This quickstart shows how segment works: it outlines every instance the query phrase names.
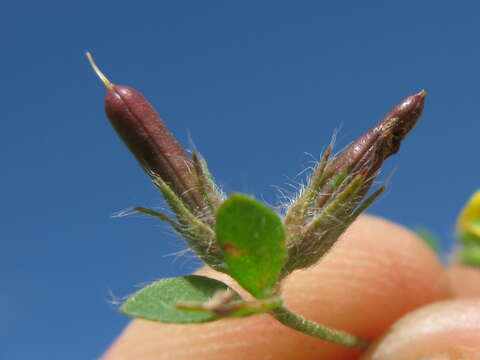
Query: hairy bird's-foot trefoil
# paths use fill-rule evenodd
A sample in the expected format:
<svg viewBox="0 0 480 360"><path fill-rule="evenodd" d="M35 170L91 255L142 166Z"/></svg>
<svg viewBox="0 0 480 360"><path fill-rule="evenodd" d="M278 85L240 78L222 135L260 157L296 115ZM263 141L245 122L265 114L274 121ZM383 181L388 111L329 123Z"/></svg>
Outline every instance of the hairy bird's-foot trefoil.
<svg viewBox="0 0 480 360"><path fill-rule="evenodd" d="M101 73L87 52L90 63L106 87L105 110L112 126L163 195L175 218L141 207L135 207L134 210L153 216L169 224L186 242L191 250L210 267L229 275L254 298L244 300L237 292L218 280L196 275L165 279L153 283L134 294L121 306L120 311L133 317L171 323L199 323L226 318L248 316L266 312L285 325L311 336L341 345L359 349L367 348L369 341L339 330L332 329L304 318L282 305L280 281L293 271L313 265L324 256L350 224L375 201L385 188L380 187L370 192L384 160L398 151L402 140L415 125L423 110L425 91L407 97L396 106L375 126L335 156L330 145L321 157L304 189L288 207L284 217L280 216L267 206L247 195L234 194L226 198L216 185L208 169L205 159L195 152L190 156L167 129L155 110L141 93L127 86L113 84Z"/></svg>

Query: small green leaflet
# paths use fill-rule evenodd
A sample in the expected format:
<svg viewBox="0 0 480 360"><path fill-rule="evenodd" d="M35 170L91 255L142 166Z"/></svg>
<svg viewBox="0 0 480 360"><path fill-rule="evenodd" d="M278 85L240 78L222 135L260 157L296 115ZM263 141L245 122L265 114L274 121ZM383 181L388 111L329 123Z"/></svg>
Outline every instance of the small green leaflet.
<svg viewBox="0 0 480 360"><path fill-rule="evenodd" d="M285 234L282 222L276 213L265 205L248 196L240 194L232 194L220 207L216 215L216 234L223 251L225 260L229 274L245 289L257 298L266 298L272 296L280 276L281 271L285 261L286 252L285 245Z"/></svg>
<svg viewBox="0 0 480 360"><path fill-rule="evenodd" d="M226 317L243 317L268 311L282 305L281 299L277 297L253 301L244 301L236 292L220 281L202 276L191 275L181 277L164 279L156 282L144 288L133 295L121 306L120 311L131 317L170 323L199 323L211 321ZM219 304L217 311L202 309L218 292L230 290L233 296L223 306Z"/></svg>
<svg viewBox="0 0 480 360"><path fill-rule="evenodd" d="M208 301L217 291L229 289L227 285L217 280L201 276L193 275L181 277L162 279L142 289L133 295L121 306L120 311L125 314L132 317L171 323L198 323L216 320L219 316L209 311L201 310L179 309L175 306L182 302L194 302L203 303ZM237 293L235 299L241 300Z"/></svg>

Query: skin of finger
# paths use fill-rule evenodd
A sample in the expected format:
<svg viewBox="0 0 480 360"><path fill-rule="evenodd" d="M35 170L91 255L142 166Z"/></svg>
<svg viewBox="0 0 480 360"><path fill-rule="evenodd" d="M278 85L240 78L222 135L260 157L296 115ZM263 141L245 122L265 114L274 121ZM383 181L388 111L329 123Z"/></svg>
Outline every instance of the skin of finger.
<svg viewBox="0 0 480 360"><path fill-rule="evenodd" d="M432 360L436 359L447 360L476 360L480 359L480 299L470 298L444 301L423 307L405 316L392 326L389 332L375 345L369 351L361 360Z"/></svg>
<svg viewBox="0 0 480 360"><path fill-rule="evenodd" d="M461 298L476 297L480 297L480 269L472 267L460 265L455 265L448 269L447 273L451 284L451 287L454 297Z"/></svg>
<svg viewBox="0 0 480 360"><path fill-rule="evenodd" d="M375 339L383 333L396 319L418 307L450 296L447 277L438 259L413 233L399 226L375 217L363 216L354 223L339 240L334 248L316 265L306 270L296 271L284 281L283 292L286 306L308 318L331 327L347 331L365 338ZM356 359L359 355L358 351L327 343L286 328L267 315L263 314L242 319L224 320L205 324L187 325L163 324L140 320L133 321L104 356L102 360L125 360L206 359L213 360L312 359ZM202 270L203 274L232 283L228 277L210 270Z"/></svg>

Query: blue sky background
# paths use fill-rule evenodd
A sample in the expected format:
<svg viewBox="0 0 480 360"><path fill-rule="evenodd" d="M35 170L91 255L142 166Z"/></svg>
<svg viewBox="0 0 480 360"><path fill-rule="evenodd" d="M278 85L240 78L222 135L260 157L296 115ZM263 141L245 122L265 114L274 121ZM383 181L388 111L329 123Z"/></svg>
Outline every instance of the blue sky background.
<svg viewBox="0 0 480 360"><path fill-rule="evenodd" d="M143 216L111 218L116 213L136 204L149 207L163 206L161 197L109 126L103 111L104 88L90 68L83 53L89 49L111 81L136 87L155 105L171 130L187 146L189 134L208 161L212 171L227 192L241 191L277 204L278 192L272 185L284 186L319 155L339 127L338 146L344 146L375 123L399 100L425 87L428 92L425 114L396 157L389 159L382 179L393 173L388 191L370 211L409 227L426 225L442 238L444 251L451 249L455 217L469 195L480 186L478 159L480 58L480 7L478 2L394 1L91 1L23 1L5 3L0 14L2 122L0 160L2 164L0 220L0 359L96 359L129 320L117 312L111 301L133 292L140 283L191 272L199 264L189 257L172 256L185 247L164 225Z"/></svg>

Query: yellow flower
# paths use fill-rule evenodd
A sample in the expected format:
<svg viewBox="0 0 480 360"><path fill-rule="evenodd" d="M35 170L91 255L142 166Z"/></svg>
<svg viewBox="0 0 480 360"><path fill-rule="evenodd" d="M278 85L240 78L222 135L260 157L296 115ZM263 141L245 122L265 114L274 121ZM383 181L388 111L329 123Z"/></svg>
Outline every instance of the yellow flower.
<svg viewBox="0 0 480 360"><path fill-rule="evenodd" d="M461 238L467 235L472 235L476 237L480 240L480 190L477 190L472 196L467 203L461 213L458 219L457 224L457 232Z"/></svg>

